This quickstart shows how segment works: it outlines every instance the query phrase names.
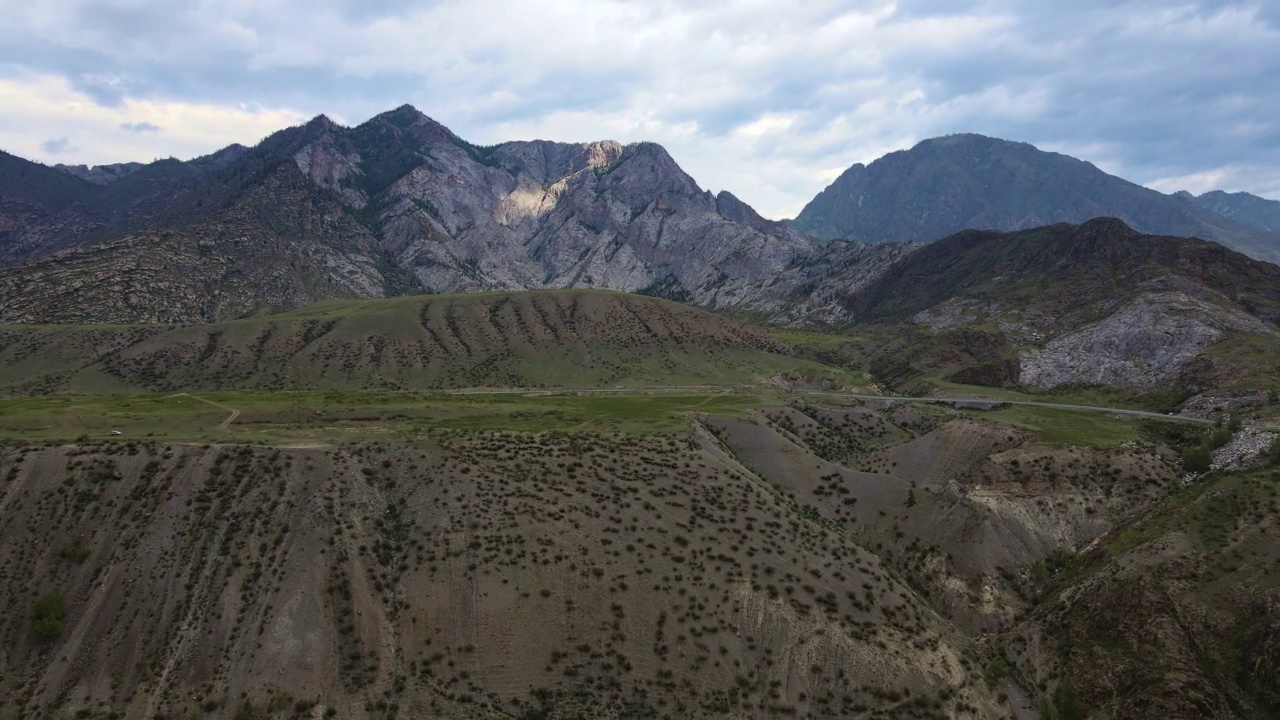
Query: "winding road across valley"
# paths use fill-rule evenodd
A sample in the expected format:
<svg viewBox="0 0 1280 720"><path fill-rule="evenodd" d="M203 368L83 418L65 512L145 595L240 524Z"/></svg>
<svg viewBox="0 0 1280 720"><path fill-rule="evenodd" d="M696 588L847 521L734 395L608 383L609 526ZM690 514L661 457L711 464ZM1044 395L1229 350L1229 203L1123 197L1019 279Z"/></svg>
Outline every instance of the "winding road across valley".
<svg viewBox="0 0 1280 720"><path fill-rule="evenodd" d="M1190 423L1209 426L1215 424L1214 420L1155 412L1110 407L999 398L931 396L921 397L874 395L811 390L791 390L782 394L875 401L963 404L974 407L993 407L1005 404L1084 412L1106 413L1114 416ZM713 393L717 396L734 395L734 388L711 386L660 386L643 388L575 389L487 388L471 388L445 391L445 394L460 395L629 395L684 393L701 394ZM1280 426L1246 422L1242 427L1271 432L1280 432Z"/></svg>
<svg viewBox="0 0 1280 720"><path fill-rule="evenodd" d="M981 398L947 397L917 397L824 393L813 393L862 400L938 403L938 402L990 407L1001 405L1016 405L1075 411L1108 413L1114 416L1152 419L1208 425L1214 425L1216 421L1200 418L1146 411L1095 406L1034 401ZM1280 426L1245 423L1244 427L1268 431L1280 431Z"/></svg>

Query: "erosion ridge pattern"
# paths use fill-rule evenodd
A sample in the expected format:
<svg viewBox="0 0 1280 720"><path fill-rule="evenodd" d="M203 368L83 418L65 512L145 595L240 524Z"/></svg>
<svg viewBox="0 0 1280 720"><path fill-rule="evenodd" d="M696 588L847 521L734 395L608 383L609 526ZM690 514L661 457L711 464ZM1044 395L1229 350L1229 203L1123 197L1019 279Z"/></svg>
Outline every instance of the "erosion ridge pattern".
<svg viewBox="0 0 1280 720"><path fill-rule="evenodd" d="M605 387L617 384L756 384L776 374L831 373L832 369L801 359L799 352L753 326L665 300L605 291L543 291L539 292L402 298L374 301L332 301L289 314L198 326L11 326L0 329L0 365L4 370L3 389L11 393L148 390L167 392L221 389L371 388L433 390L482 387Z"/></svg>

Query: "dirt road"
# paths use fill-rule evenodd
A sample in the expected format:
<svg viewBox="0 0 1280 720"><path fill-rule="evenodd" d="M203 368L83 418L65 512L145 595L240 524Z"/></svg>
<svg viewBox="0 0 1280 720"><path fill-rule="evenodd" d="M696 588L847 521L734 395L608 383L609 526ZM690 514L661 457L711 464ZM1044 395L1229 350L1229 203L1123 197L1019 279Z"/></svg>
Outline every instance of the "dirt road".
<svg viewBox="0 0 1280 720"><path fill-rule="evenodd" d="M963 403L968 405L993 407L1002 404L1049 408L1053 409L1107 413L1113 416L1143 418L1208 425L1214 425L1216 421L1199 418L1146 411L1095 406L1020 400L1005 400L985 398L943 397L914 397L847 394L835 394L835 396L864 400L882 400L908 402L938 402ZM1280 427L1246 423L1244 427L1267 431L1280 431Z"/></svg>
<svg viewBox="0 0 1280 720"><path fill-rule="evenodd" d="M180 397L188 397L211 405L231 413L219 426L219 431L227 431L230 425L240 414L239 410L218 402L188 393L179 393L166 397L165 399Z"/></svg>

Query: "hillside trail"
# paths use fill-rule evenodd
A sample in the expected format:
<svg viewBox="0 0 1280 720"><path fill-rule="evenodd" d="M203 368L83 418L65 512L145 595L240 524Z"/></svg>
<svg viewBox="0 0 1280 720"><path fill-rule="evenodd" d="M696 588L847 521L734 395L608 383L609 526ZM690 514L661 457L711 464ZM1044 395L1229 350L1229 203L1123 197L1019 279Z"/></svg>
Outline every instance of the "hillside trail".
<svg viewBox="0 0 1280 720"><path fill-rule="evenodd" d="M239 410L231 407L227 405L188 393L179 393L168 396L162 399L170 399L185 396L214 406L229 412L229 416L220 424L218 429L221 431L227 431L231 423L241 414Z"/></svg>

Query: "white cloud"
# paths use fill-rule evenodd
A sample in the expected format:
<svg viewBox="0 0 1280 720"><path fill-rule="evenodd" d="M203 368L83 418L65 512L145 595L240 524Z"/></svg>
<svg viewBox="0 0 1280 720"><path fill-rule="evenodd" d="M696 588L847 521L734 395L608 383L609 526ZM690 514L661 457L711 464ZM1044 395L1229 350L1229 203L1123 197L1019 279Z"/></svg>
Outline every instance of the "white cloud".
<svg viewBox="0 0 1280 720"><path fill-rule="evenodd" d="M400 2L383 0L49 0L9 5L0 34L0 67L6 111L0 125L11 151L42 158L39 144L63 138L89 162L204 153L233 141L246 143L317 112L353 122L408 101L470 140L487 144L510 139L657 141L701 183L711 189L729 189L770 217L790 216L844 168L935 135L965 131L1023 140L1076 155L1138 182L1171 182L1233 167L1221 180L1261 194L1280 188L1280 56L1280 31L1261 18L1262 0L1169 3L1093 1L1064 8L1034 0L816 0L786 4L768 0L711 3L700 0L573 0ZM150 123L164 132L125 132L123 123Z"/></svg>
<svg viewBox="0 0 1280 720"><path fill-rule="evenodd" d="M226 106L179 101L128 99L116 106L104 107L59 76L39 75L19 78L0 78L0 105L7 109L0 117L0 133L9 152L47 163L67 162L101 164L177 156L185 158L206 154L236 142L251 144L274 131L306 120L304 116L292 110Z"/></svg>

